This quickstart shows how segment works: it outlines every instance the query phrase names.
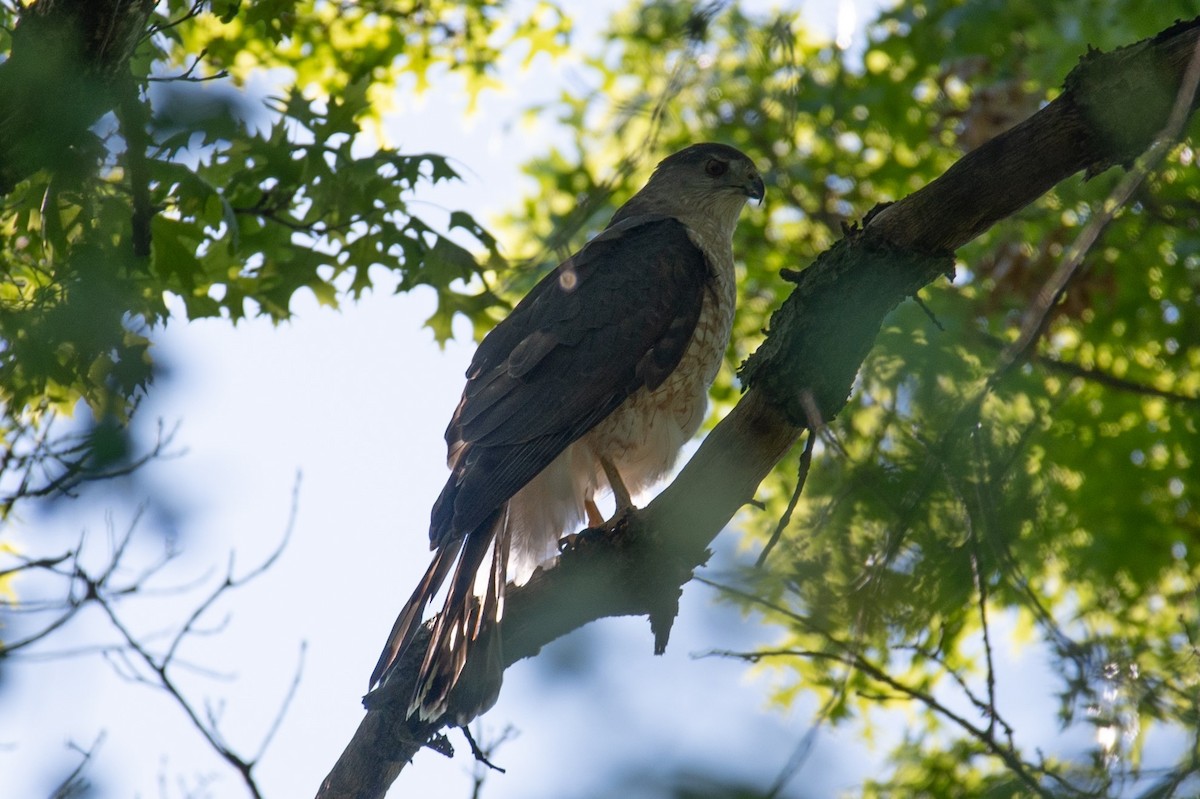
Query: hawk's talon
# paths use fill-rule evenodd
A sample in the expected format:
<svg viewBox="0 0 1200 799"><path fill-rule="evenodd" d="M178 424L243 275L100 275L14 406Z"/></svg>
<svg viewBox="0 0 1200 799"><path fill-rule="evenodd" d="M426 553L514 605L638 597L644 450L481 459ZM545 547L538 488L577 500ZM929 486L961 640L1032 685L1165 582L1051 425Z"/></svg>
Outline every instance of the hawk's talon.
<svg viewBox="0 0 1200 799"><path fill-rule="evenodd" d="M604 535L604 531L598 528L590 527L575 533L570 533L563 536L557 541L557 547L560 554L564 554L569 551L574 551L586 546L591 542L601 539Z"/></svg>

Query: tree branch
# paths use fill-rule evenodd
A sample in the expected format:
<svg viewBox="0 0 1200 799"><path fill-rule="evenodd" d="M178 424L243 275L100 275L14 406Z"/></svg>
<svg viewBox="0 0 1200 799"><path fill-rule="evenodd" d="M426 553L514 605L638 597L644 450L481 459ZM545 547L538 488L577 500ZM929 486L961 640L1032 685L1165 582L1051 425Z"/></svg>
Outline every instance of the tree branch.
<svg viewBox="0 0 1200 799"><path fill-rule="evenodd" d="M1195 396L1158 388L1154 386L1113 375L1100 369L1062 360L1036 352L1028 354L1028 360L1045 368L1049 371L1093 382L1115 390L1140 395L1160 398L1173 403L1192 404L1200 405L1200 395ZM977 331L974 335L985 344L997 350L1003 350L1007 345L1001 338Z"/></svg>
<svg viewBox="0 0 1200 799"><path fill-rule="evenodd" d="M289 517L279 544L266 558L243 575L236 575L232 553L226 575L196 607L171 638L162 654L155 654L148 646L146 640L134 633L118 614L113 597L101 588L111 575L111 568L98 580L82 575L87 584L89 597L99 606L123 641L123 649L112 653L123 657L120 664L112 662L119 672L123 665L128 679L158 688L169 696L212 750L239 774L249 796L259 799L263 796L254 771L281 724L294 696L302 673L304 650L303 644L295 675L255 754L249 757L240 753L223 738L218 719L209 707L203 716L199 707L184 692L173 676L173 668L178 662L178 650L184 640L196 634L198 621L223 597L255 580L275 564L289 542L294 528L298 505L300 478L297 474ZM128 535L121 545L122 550L129 539Z"/></svg>
<svg viewBox="0 0 1200 799"><path fill-rule="evenodd" d="M761 650L748 652L718 651L710 653L717 656L735 658L755 663L765 659L796 657L820 660L832 660L849 666L896 691L899 698L916 700L952 722L978 741L986 752L1001 759L1010 770L1019 777L1032 792L1045 799L1053 799L1053 794L1045 789L1013 750L995 738L991 724L986 728L980 727L939 701L933 694L891 677L883 668L853 652L852 647L841 644L845 649L840 652L792 649L772 650Z"/></svg>
<svg viewBox="0 0 1200 799"><path fill-rule="evenodd" d="M536 654L546 643L592 620L606 616L653 614L667 593L676 592L706 558L708 545L796 441L810 419L831 420L845 404L854 379L886 315L905 298L952 269L952 251L1082 169L1092 176L1113 165L1130 163L1164 132L1200 34L1200 18L1109 54L1090 51L1068 77L1062 94L1034 116L965 156L938 179L912 195L873 214L802 273L790 273L797 287L772 318L766 343L744 364L740 374L748 390L728 416L711 432L681 474L649 506L594 531L522 586L510 590L502 626L505 665ZM427 721L404 717L426 635L424 629L392 680L366 698L367 716L316 795L322 799L380 797L418 749L431 743L451 717ZM1008 764L1037 788L1018 762ZM1194 88L1184 106L1195 108ZM1005 758L1006 749L996 744L993 753Z"/></svg>

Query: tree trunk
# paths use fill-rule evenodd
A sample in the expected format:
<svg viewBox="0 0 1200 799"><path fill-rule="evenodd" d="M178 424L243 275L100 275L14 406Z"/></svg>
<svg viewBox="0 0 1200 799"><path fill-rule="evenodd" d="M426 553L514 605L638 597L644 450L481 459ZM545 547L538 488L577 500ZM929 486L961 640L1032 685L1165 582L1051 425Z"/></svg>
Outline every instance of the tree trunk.
<svg viewBox="0 0 1200 799"><path fill-rule="evenodd" d="M12 35L12 52L0 68L0 196L7 195L20 181L43 168L68 169L80 162L93 167L98 152L88 150L88 128L116 104L116 87L128 74L128 65L138 43L143 39L155 0L40 0L24 7Z"/></svg>

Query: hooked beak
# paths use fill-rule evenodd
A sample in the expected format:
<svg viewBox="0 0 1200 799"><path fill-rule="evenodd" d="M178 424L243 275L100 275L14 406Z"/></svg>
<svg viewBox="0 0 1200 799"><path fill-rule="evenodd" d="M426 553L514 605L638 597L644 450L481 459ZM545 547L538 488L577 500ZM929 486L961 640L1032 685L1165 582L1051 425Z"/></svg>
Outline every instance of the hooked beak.
<svg viewBox="0 0 1200 799"><path fill-rule="evenodd" d="M753 171L747 176L747 180L742 187L748 197L758 201L761 205L765 195L765 185L763 180L757 171Z"/></svg>

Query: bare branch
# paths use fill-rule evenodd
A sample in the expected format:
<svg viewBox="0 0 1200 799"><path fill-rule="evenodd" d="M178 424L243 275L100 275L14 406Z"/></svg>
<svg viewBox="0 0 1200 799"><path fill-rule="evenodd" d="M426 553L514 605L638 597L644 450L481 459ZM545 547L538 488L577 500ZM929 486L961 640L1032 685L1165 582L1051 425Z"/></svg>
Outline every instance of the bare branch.
<svg viewBox="0 0 1200 799"><path fill-rule="evenodd" d="M302 678L305 656L307 647L306 643L302 642L293 678L276 714L259 747L251 761L257 763L262 759L282 724L294 699Z"/></svg>
<svg viewBox="0 0 1200 799"><path fill-rule="evenodd" d="M54 557L34 559L25 559L17 552L16 557L21 561L20 565L11 568L0 570L0 581L20 572L29 570L44 569L51 570L71 558L73 554L69 553Z"/></svg>
<svg viewBox="0 0 1200 799"><path fill-rule="evenodd" d="M765 659L784 657L800 657L813 659L832 660L849 665L896 691L903 697L918 701L961 728L982 745L985 751L999 758L1036 795L1045 799L1054 799L1054 794L1045 788L1015 751L994 738L990 730L977 726L942 703L931 694L918 688L908 685L892 677L882 668L852 652L831 652L795 649L745 651L743 652L719 650L710 653L716 656L735 658L756 663Z"/></svg>
<svg viewBox="0 0 1200 799"><path fill-rule="evenodd" d="M755 564L756 568L762 568L769 554L779 541L782 534L790 522L793 513L797 505L807 478L811 464L813 447L815 440L815 435L810 431L801 455L797 471L797 483L784 513L779 520L770 538L757 559Z"/></svg>
<svg viewBox="0 0 1200 799"><path fill-rule="evenodd" d="M149 38L161 32L178 26L198 16L203 12L205 4L205 0L194 0L192 6L182 15L179 18L165 22L161 24L150 26L148 30L144 33L139 41Z"/></svg>
<svg viewBox="0 0 1200 799"><path fill-rule="evenodd" d="M1027 353L1028 360L1053 372L1079 378L1121 391L1147 396L1157 397L1168 401L1189 404L1200 404L1200 395L1191 395L1174 392L1113 375L1096 368L1083 366L1036 352ZM1002 340L994 336L979 333L979 338L987 344L998 349L1002 349L1007 345Z"/></svg>
<svg viewBox="0 0 1200 799"><path fill-rule="evenodd" d="M159 76L151 76L146 79L150 82L184 82L199 83L225 79L230 75L227 70L220 70L210 75L194 77L195 72L209 52L205 47L199 54L195 56L191 63L185 71L179 75Z"/></svg>
<svg viewBox="0 0 1200 799"><path fill-rule="evenodd" d="M788 760L765 795L763 799L776 799L805 764L812 752L816 742L816 737L821 728L828 720L842 693L843 684L823 706L815 716L809 728L801 737Z"/></svg>
<svg viewBox="0 0 1200 799"><path fill-rule="evenodd" d="M52 799L74 799L89 794L89 789L87 783L81 776L94 755L103 743L106 734L101 731L91 745L85 749L73 743L69 744L71 749L81 755L80 761L75 768L59 785L50 795Z"/></svg>
<svg viewBox="0 0 1200 799"><path fill-rule="evenodd" d="M234 560L231 553L227 575L206 598L201 601L180 627L162 656L156 657L146 648L144 641L133 634L120 619L108 597L97 591L95 599L123 640L127 651L132 653L153 676L149 679L131 666L124 672L132 678L163 690L170 696L213 750L240 774L249 794L257 799L262 795L252 772L279 728L293 698L302 672L303 652L292 683L256 754L249 758L241 756L226 743L220 733L220 711L206 701L203 716L179 688L168 671L175 663L178 649L184 640L196 632L196 625L218 600L231 591L246 585L274 565L290 540L297 516L301 477L297 474L288 518L280 544L258 565L241 577L234 577Z"/></svg>
<svg viewBox="0 0 1200 799"><path fill-rule="evenodd" d="M59 557L27 562L35 565L38 570L47 571L65 578L67 582L66 596L63 600L36 605L30 610L38 614L52 609L59 614L43 628L25 637L9 642L0 642L0 657L11 655L43 640L66 624L88 603L96 600L100 592L121 563L126 550L126 546L142 515L140 508L119 542L114 543L108 564L100 577L92 579L79 563L83 548L83 540L71 551ZM76 596L76 590L80 585L84 589L81 596ZM65 570L59 567L70 561L70 568ZM2 602L0 607L6 606L8 602ZM109 529L111 535L112 528L110 519Z"/></svg>
<svg viewBox="0 0 1200 799"><path fill-rule="evenodd" d="M237 575L231 555L227 571L214 588L208 592L175 630L141 635L128 626L116 607L121 600L140 595L165 593L145 589L143 581L156 574L178 554L169 547L165 555L138 573L132 583L116 583L115 578L122 568L143 511L139 510L130 526L119 536L114 533L111 519L107 529L111 554L100 572L94 574L83 566L82 556L85 539L72 551L62 556L28 561L5 573L25 569L41 569L67 581L67 597L56 606L47 602L42 611L65 607L56 619L37 633L8 645L0 652L2 656L41 640L66 623L85 605L97 605L119 637L121 644L89 647L39 657L58 657L98 652L120 678L166 692L217 755L239 773L250 797L262 796L253 771L274 739L295 696L303 672L304 646L291 684L254 755L246 758L234 749L221 734L222 705L205 700L202 708L187 697L173 675L181 668L219 679L229 678L179 658L179 649L186 639L213 632L199 625L225 595L254 581L276 563L289 542L296 523L301 479L298 473L293 489L287 521L279 544L260 562L244 574ZM159 655L152 648L152 641L166 637L166 646ZM178 593L178 587L166 591Z"/></svg>
<svg viewBox="0 0 1200 799"><path fill-rule="evenodd" d="M1055 272L1041 288L1022 318L1018 338L1000 354L1001 372L1010 369L1028 354L1044 332L1052 309L1082 266L1085 257L1099 239L1102 233L1139 187L1176 144L1194 102L1200 78L1200 40L1192 45L1192 51L1165 126L1145 153L1137 158L1134 166L1110 194L1099 211L1095 213L1070 247Z"/></svg>
<svg viewBox="0 0 1200 799"><path fill-rule="evenodd" d="M833 651L790 649L762 650L750 652L737 652L725 650L713 650L709 656L732 657L755 662L766 658L781 657L803 657L836 661L852 667L894 690L905 698L918 700L934 711L952 721L982 744L988 752L998 757L1038 795L1049 799L1053 796L1044 789L1029 770L1017 752L995 738L990 728L982 728L950 709L926 691L905 684L891 677L883 667L878 666L860 653L858 647L840 639L830 631L814 624L811 620L777 603L741 589L701 578L696 578L702 582L739 599L779 614L806 629L819 634L829 643Z"/></svg>
<svg viewBox="0 0 1200 799"><path fill-rule="evenodd" d="M0 497L0 515L6 515L18 501L57 495L72 496L74 491L86 483L99 482L129 475L153 460L177 457L181 453L168 450L178 430L178 425L165 433L163 422L159 420L155 444L143 455L119 465L101 469L93 468L92 453L84 437L69 437L56 448L51 448L48 442L52 423L44 425L28 453L19 456L10 445L6 457L10 466L24 472L16 488ZM38 473L44 475L44 483L34 485Z"/></svg>

